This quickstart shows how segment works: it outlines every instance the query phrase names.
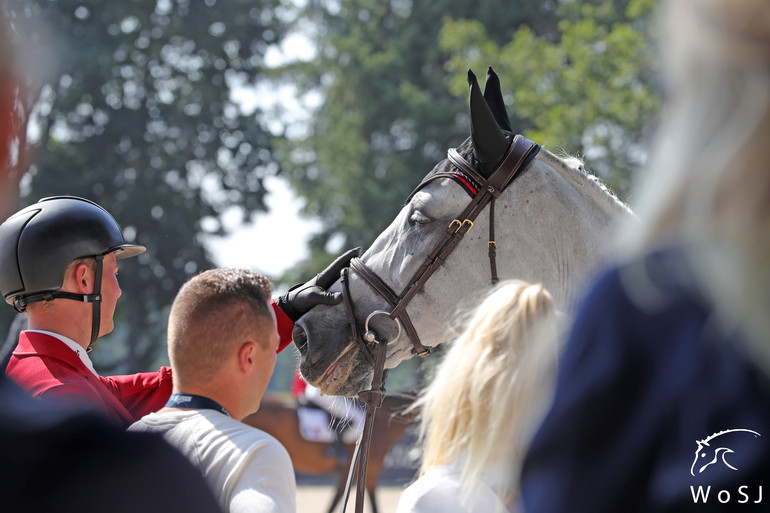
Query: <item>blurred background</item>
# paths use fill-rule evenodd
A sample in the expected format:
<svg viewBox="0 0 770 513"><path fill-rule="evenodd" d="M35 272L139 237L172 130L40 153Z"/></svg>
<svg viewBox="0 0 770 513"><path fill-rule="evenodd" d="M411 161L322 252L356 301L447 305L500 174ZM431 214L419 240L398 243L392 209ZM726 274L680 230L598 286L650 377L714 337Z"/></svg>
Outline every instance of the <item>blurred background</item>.
<svg viewBox="0 0 770 513"><path fill-rule="evenodd" d="M95 200L115 215L129 241L147 246L147 253L121 265L117 329L98 343L91 355L102 375L147 371L167 362L165 336L167 310L176 291L188 277L213 266L244 266L268 274L279 292L314 275L342 251L358 245L366 248L399 210L406 196L452 145L457 146L469 135L466 72L471 67L481 79L490 65L500 77L514 130L555 152L578 156L625 201L630 176L645 162L648 139L654 131L662 94L657 79L653 0L258 0L0 0L0 142L0 164L3 168L2 218L45 195L74 194ZM291 348L282 353L269 389L274 393L288 393L296 358ZM410 361L390 374L389 390L414 390L419 384L418 362ZM15 315L11 307L0 309L0 333L6 333Z"/></svg>

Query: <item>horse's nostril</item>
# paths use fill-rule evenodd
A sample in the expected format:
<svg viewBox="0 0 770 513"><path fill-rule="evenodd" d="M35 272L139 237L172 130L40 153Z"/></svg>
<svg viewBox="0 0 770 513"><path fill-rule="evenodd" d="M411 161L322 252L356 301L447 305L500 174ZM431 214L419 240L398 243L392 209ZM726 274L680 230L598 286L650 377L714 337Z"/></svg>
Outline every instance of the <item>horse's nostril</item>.
<svg viewBox="0 0 770 513"><path fill-rule="evenodd" d="M295 325L292 335L294 343L300 352L301 355L304 355L307 351L307 335L305 331L302 327Z"/></svg>

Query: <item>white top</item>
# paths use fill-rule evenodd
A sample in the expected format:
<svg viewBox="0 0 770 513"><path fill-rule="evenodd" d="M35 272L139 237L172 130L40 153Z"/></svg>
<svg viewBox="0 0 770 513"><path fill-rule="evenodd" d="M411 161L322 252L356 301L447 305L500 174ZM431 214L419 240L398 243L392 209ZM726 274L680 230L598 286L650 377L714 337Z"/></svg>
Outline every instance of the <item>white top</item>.
<svg viewBox="0 0 770 513"><path fill-rule="evenodd" d="M85 349L76 342L65 336L53 332L42 330L26 330L24 331L44 334L48 335L61 341L76 353L84 364L95 376L99 377Z"/></svg>
<svg viewBox="0 0 770 513"><path fill-rule="evenodd" d="M159 433L171 444L177 448L202 471L225 513L292 513L296 511L296 484L292 463L287 451L274 437L262 431L242 423L218 411L207 409L197 410L181 410L149 414L132 425L129 431L147 431Z"/></svg>
<svg viewBox="0 0 770 513"><path fill-rule="evenodd" d="M468 496L463 489L462 472L462 462L455 462L449 465L434 467L421 476L402 493L395 513L494 513L519 511L518 507L512 505L509 510L495 491L496 483L501 480L502 474L498 471L491 470L485 474Z"/></svg>

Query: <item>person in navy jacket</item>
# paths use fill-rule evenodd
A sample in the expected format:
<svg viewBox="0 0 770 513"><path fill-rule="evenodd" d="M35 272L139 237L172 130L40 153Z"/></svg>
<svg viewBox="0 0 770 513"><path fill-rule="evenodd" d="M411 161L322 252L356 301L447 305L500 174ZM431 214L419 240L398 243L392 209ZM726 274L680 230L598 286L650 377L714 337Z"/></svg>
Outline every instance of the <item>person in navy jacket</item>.
<svg viewBox="0 0 770 513"><path fill-rule="evenodd" d="M28 329L23 332L6 368L6 374L36 398L85 403L98 408L113 421L126 426L147 414L163 407L171 394L172 374L170 367L161 367L158 371L121 376L102 377L96 372L87 353L97 338L112 331L116 302L121 293L117 277L119 261L143 253L145 247L126 243L118 224L107 211L92 201L74 196L59 196L44 199L17 212L0 225L0 291L6 301L28 316ZM337 304L341 299L340 295L326 292L350 259L358 253L356 248L340 257L314 279L291 290L272 304L276 317L281 351L292 341L293 322L316 304Z"/></svg>
<svg viewBox="0 0 770 513"><path fill-rule="evenodd" d="M767 0L670 0L665 2L663 39L668 95L666 115L646 173L636 190L638 220L624 228L617 262L595 279L579 307L562 356L553 401L527 451L521 481L523 506L526 512L648 512L767 511L770 506L770 280L770 23Z"/></svg>
<svg viewBox="0 0 770 513"><path fill-rule="evenodd" d="M7 513L137 513L167 513L177 511L192 513L223 513L202 474L178 450L166 443L160 435L128 432L107 419L98 410L40 401L32 398L4 374L0 373L0 467L0 480L3 484L2 512Z"/></svg>

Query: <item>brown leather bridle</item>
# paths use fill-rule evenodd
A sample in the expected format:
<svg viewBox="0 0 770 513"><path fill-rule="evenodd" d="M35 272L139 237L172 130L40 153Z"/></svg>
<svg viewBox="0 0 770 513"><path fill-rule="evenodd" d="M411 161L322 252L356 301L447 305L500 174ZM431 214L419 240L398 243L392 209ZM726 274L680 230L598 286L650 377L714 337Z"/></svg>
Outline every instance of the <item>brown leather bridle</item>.
<svg viewBox="0 0 770 513"><path fill-rule="evenodd" d="M369 448L375 409L382 405L384 394L384 367L387 342L378 340L375 332L368 329L371 317L379 314L386 315L398 324L403 326L413 345L412 354L425 357L431 350L422 344L415 328L406 310L408 304L444 262L457 245L473 226L475 219L486 206L490 205L488 250L492 285L498 282L496 262L496 245L494 233L494 202L511 182L518 171L534 158L541 147L520 135L515 135L504 158L487 180L473 166L453 148L448 150L448 159L460 172L436 174L435 178L457 174L470 177L477 187L468 190L472 200L456 219L452 220L443 235L399 295L385 281L367 267L361 258L352 258L349 268L342 270L343 296L353 336L364 355L374 368L374 375L371 389L358 393L367 405L366 418L361 439L357 444L342 504L341 512L344 512L354 470L358 466L356 513L363 511L363 497ZM376 310L367 317L363 334L358 330L349 290L349 274L351 270L355 272L379 295L390 305L391 312ZM367 346L366 342L377 343L377 354L373 356ZM420 187L424 186L430 180L424 180Z"/></svg>
<svg viewBox="0 0 770 513"><path fill-rule="evenodd" d="M351 271L355 272L393 308L388 314L391 319L400 321L413 344L413 354L424 357L431 351L423 345L406 310L409 303L444 262L458 244L473 226L475 219L486 206L490 204L489 235L488 247L492 284L498 282L496 263L496 244L494 234L494 202L502 193L522 166L534 157L539 150L539 146L520 135L515 135L505 157L488 179L484 178L472 165L453 148L448 151L448 158L460 171L474 180L479 187L477 192L466 207L456 219L452 220L443 235L408 282L406 286L399 295L375 273L370 270L360 258L351 259L350 268L343 272L344 289L343 293L349 301L349 291L347 287L347 274ZM356 339L360 338L353 319L351 325ZM375 363L368 351L364 351L371 363ZM352 304L348 313L352 314Z"/></svg>

